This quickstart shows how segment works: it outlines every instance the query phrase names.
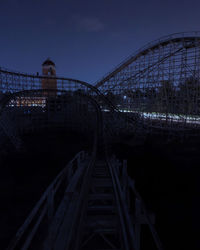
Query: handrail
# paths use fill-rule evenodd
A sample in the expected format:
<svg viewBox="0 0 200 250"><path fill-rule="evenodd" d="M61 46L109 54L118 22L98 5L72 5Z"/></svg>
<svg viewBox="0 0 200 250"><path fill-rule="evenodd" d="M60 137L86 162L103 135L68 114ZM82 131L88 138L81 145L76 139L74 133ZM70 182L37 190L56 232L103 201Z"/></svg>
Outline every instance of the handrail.
<svg viewBox="0 0 200 250"><path fill-rule="evenodd" d="M124 200L122 191L118 176L116 172L116 169L108 159L107 162L112 179L113 187L116 199L117 204L118 206L118 210L120 219L121 227L123 238L125 250L136 250L136 243L134 240L134 233L130 218L129 217L128 209L126 205L125 204L125 200Z"/></svg>
<svg viewBox="0 0 200 250"><path fill-rule="evenodd" d="M38 216L39 217L33 227L32 233L30 235L27 239L22 249L27 249L27 248L30 243L30 241L34 236L36 232L36 231L45 215L48 213L48 217L51 217L49 218L50 220L53 214L53 201L59 188L62 183L64 178L69 174L73 175L71 177L75 175L76 171L77 171L74 166L77 164L79 168L80 159L82 161L85 156L84 150L80 152L75 155L75 156L66 166L57 176L44 193L27 218L21 227L20 227L15 236L8 247L7 250L14 250L17 246L20 241L36 215L42 207L42 206L44 202L44 207ZM30 240L29 239L30 236Z"/></svg>
<svg viewBox="0 0 200 250"><path fill-rule="evenodd" d="M87 167L85 171L83 182L81 186L81 190L79 196L79 197L74 213L74 218L71 229L69 233L67 242L65 246L65 248L66 250L70 249L69 250L75 249L73 250L78 250L79 244L80 244L82 229L81 231L84 216L85 216L87 204L87 200L86 198L88 194L89 190L89 186L91 178L93 167L95 163L96 157L96 152L93 152L93 154L90 163ZM82 209L79 208L81 207Z"/></svg>
<svg viewBox="0 0 200 250"><path fill-rule="evenodd" d="M146 209L145 204L142 198L138 192L135 187L134 181L128 176L128 184L130 188L133 192L135 196L140 202L142 211L143 211L145 218L146 221L149 227L152 234L153 238L158 250L163 250L163 247L156 230L153 224L152 223L148 213Z"/></svg>
<svg viewBox="0 0 200 250"><path fill-rule="evenodd" d="M123 166L122 172L120 175L117 165L117 160L115 157L107 160L113 182L113 186L117 203L118 203L118 208L121 225L124 241L125 239L125 249L131 249L138 250L139 243L137 237L138 236L136 230L133 231L133 225L131 221L128 209L129 198L126 193L126 188L129 188L134 194L135 198L139 203L139 209L141 209L145 222L148 226L151 232L153 239L158 250L163 250L163 246L158 235L156 230L152 222L152 220L145 206L145 204L142 198L138 192L135 187L134 182L127 174L126 161L124 161ZM122 191L122 186L124 188Z"/></svg>

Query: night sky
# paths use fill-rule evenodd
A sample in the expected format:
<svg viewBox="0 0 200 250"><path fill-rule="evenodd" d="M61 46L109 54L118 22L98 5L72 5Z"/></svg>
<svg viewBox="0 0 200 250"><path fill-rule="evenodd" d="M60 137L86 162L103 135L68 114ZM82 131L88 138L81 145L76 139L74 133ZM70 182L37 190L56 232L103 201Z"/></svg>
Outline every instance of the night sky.
<svg viewBox="0 0 200 250"><path fill-rule="evenodd" d="M41 64L48 56L56 63L57 69L57 75L84 80L92 84L113 68L128 56L147 43L153 40L172 33L187 31L196 31L200 30L200 0L128 0L60 0L0 0L0 66L19 71L30 73L41 72Z"/></svg>

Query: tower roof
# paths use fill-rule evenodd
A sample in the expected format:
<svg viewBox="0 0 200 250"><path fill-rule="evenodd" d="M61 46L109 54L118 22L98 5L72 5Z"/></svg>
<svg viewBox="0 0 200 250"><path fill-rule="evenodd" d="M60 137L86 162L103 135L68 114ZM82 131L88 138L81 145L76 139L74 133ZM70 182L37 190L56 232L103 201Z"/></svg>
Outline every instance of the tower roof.
<svg viewBox="0 0 200 250"><path fill-rule="evenodd" d="M55 63L51 60L49 59L51 58L47 58L43 63L42 66L49 65L55 66Z"/></svg>

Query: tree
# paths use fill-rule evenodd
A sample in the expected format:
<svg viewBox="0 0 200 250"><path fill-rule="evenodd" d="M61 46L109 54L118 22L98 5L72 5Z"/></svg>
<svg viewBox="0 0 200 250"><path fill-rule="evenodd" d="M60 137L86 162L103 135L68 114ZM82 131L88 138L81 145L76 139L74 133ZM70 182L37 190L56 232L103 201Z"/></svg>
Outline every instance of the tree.
<svg viewBox="0 0 200 250"><path fill-rule="evenodd" d="M144 94L145 110L145 111L150 112L158 111L157 110L156 105L157 107L156 99L157 93L155 88L153 87L149 87L145 89Z"/></svg>
<svg viewBox="0 0 200 250"><path fill-rule="evenodd" d="M108 91L106 95L106 96L110 101L112 104L116 106L122 103L122 98L120 94L117 94L110 91Z"/></svg>
<svg viewBox="0 0 200 250"><path fill-rule="evenodd" d="M159 111L162 112L166 113L166 114L170 113L174 113L175 111L176 93L175 87L174 87L173 83L168 80L165 80L161 82L161 85L159 89L158 90L158 97Z"/></svg>
<svg viewBox="0 0 200 250"><path fill-rule="evenodd" d="M179 98L180 112L186 114L198 114L200 111L200 82L198 78L191 77L189 78L185 78L187 79L183 82L179 84L179 90L178 94Z"/></svg>

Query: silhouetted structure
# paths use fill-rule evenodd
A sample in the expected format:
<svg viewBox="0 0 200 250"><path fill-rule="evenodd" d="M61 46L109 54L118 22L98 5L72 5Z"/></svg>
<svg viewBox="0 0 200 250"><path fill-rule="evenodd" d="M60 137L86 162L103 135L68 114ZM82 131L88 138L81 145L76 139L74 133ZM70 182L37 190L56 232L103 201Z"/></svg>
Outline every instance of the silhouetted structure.
<svg viewBox="0 0 200 250"><path fill-rule="evenodd" d="M50 89L57 90L57 86L56 71L55 63L48 58L47 61L46 59L42 65L42 75L48 77L48 76L52 78L51 79L47 78L45 79L44 77L42 80L42 89ZM51 93L52 95L56 95L56 91Z"/></svg>
<svg viewBox="0 0 200 250"><path fill-rule="evenodd" d="M162 246L154 227L154 217L146 210L142 199L135 188L134 183L127 175L126 162L122 165L114 158L109 156L108 143L110 137L115 138L120 132L125 131L131 132L134 136L165 132L176 135L188 131L199 133L200 123L200 59L200 37L199 33L187 34L182 33L169 36L149 44L140 50L99 81L94 86L88 83L74 79L57 77L54 63L48 58L43 64L43 76L31 75L0 69L0 84L1 98L0 115L1 119L0 128L10 139L19 151L21 145L20 136L28 129L69 127L94 133L94 141L92 153L79 152L76 156L58 176L45 193L11 243L8 249L31 249L80 250L109 249L140 250L140 244L141 224L147 224L152 234L156 249L162 250ZM130 203L130 192L132 196L132 211ZM35 236L40 235L40 240Z"/></svg>

